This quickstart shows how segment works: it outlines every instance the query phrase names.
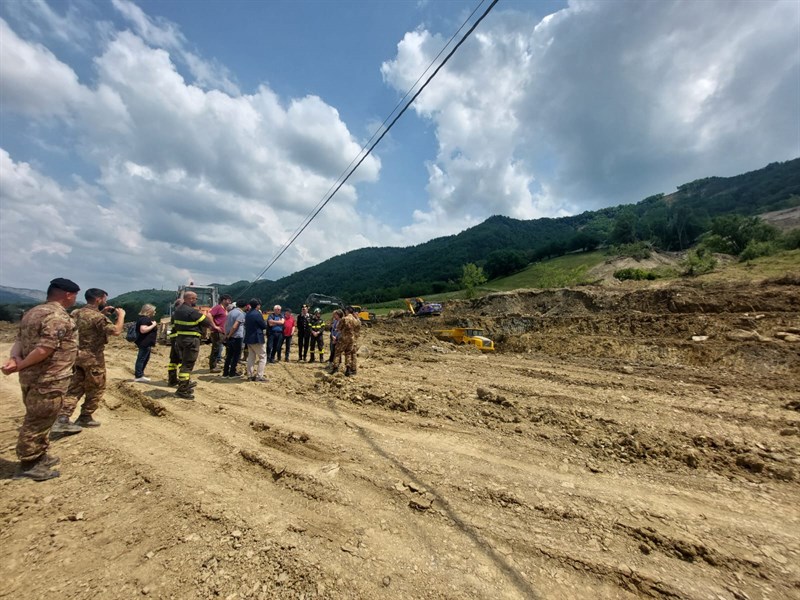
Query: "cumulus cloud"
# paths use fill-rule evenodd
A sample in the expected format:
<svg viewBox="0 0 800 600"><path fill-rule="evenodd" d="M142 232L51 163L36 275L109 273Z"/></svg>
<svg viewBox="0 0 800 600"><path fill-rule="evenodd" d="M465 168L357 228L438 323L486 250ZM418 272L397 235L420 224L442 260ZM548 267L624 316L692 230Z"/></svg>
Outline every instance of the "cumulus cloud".
<svg viewBox="0 0 800 600"><path fill-rule="evenodd" d="M78 140L79 157L99 173L95 182L60 182L30 164L16 160L0 147L0 202L2 206L3 280L35 288L52 272L79 272L114 281L103 285L121 292L132 287L163 286L171 288L188 277L198 281L229 281L255 276L330 188L361 147L335 109L315 95L284 100L264 85L251 94L232 94L220 89L204 89L198 82L184 80L169 50L155 45L183 44L182 36L162 23L156 29L127 2L116 2L140 21L134 31L118 31L94 60L96 79L91 85L82 85L73 69L40 44L25 40L0 19L2 114L21 114L43 127L68 127ZM277 277L354 248L396 238L386 227L354 210L357 200L354 182L377 180L381 162L374 155L366 160L355 178L341 189L334 202L268 276ZM7 259L19 248L30 248L33 240L34 256L21 264ZM46 210L30 210L33 199Z"/></svg>
<svg viewBox="0 0 800 600"><path fill-rule="evenodd" d="M580 0L536 23L529 15L496 9L413 105L418 115L434 124L438 145L437 157L429 163L428 209L417 212L409 231L427 234L441 226L453 231L497 213L522 218L567 214L611 204L634 202L653 193L670 191L676 185L706 175L730 175L800 155L800 47L797 42L800 7L796 2L619 2ZM443 44L443 35L420 29L406 34L393 58L381 66L385 82L404 93Z"/></svg>

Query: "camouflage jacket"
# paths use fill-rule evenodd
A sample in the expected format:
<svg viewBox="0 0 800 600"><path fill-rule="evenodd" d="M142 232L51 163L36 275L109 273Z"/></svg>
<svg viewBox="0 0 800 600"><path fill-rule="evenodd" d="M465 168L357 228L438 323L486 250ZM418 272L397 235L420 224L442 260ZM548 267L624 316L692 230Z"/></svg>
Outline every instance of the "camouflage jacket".
<svg viewBox="0 0 800 600"><path fill-rule="evenodd" d="M76 324L79 336L78 355L75 363L83 366L104 365L104 349L108 341L108 335L115 331L115 325L110 322L107 317L96 308L91 306L86 306L72 312L71 315Z"/></svg>
<svg viewBox="0 0 800 600"><path fill-rule="evenodd" d="M344 341L350 341L354 342L357 341L360 330L360 320L355 316L351 314L347 314L339 323L339 327L341 339Z"/></svg>
<svg viewBox="0 0 800 600"><path fill-rule="evenodd" d="M78 339L76 327L66 310L59 303L49 302L30 309L21 320L17 337L23 357L27 357L30 352L37 347L55 350L46 360L20 371L19 376L20 383L24 385L62 380L71 377L74 362L76 358Z"/></svg>

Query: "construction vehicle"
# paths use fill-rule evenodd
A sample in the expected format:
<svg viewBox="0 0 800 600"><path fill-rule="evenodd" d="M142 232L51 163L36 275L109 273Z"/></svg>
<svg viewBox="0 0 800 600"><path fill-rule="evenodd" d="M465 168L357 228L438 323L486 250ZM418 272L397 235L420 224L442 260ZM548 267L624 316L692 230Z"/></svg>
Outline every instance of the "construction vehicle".
<svg viewBox="0 0 800 600"><path fill-rule="evenodd" d="M493 341L483 335L483 329L475 328L465 328L457 327L448 329L434 330L433 333L437 338L451 342L458 345L472 345L482 351L494 351L495 349Z"/></svg>
<svg viewBox="0 0 800 600"><path fill-rule="evenodd" d="M405 302L411 315L418 316L437 316L442 314L442 304L440 303L425 302L422 298L416 298L412 303L412 299L405 299Z"/></svg>
<svg viewBox="0 0 800 600"><path fill-rule="evenodd" d="M210 309L217 304L219 300L218 288L215 286L198 286L192 284L179 286L176 298L183 299L186 292L194 292L197 296L197 302L196 309L209 318ZM174 302L169 305L168 316L163 317L159 323L157 337L157 342L164 345L169 345L169 338L172 313L175 307ZM204 328L204 337L200 340L205 343L210 342L210 329Z"/></svg>
<svg viewBox="0 0 800 600"><path fill-rule="evenodd" d="M344 310L347 305L339 298L316 293L312 293L306 299L304 303L311 311L315 307L332 307ZM354 309L361 322L370 327L376 320L376 314L358 305L349 305Z"/></svg>

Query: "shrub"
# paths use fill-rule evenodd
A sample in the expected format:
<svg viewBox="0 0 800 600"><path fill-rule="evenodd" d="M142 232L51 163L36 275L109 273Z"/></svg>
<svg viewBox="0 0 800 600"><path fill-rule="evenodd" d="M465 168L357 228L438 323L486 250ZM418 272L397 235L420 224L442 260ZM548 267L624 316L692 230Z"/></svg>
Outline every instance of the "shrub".
<svg viewBox="0 0 800 600"><path fill-rule="evenodd" d="M643 260L651 257L652 249L652 245L648 242L640 241L634 243L624 244L616 246L612 246L606 253L612 256L629 257L638 260Z"/></svg>
<svg viewBox="0 0 800 600"><path fill-rule="evenodd" d="M765 241L759 242L751 240L739 256L739 261L743 262L763 256L769 256L776 253L778 249L776 243L772 241Z"/></svg>
<svg viewBox="0 0 800 600"><path fill-rule="evenodd" d="M623 268L614 272L613 277L621 281L630 280L655 280L659 276L654 272L649 270L634 268Z"/></svg>
<svg viewBox="0 0 800 600"><path fill-rule="evenodd" d="M684 275L695 276L713 271L716 266L717 262L713 255L708 249L701 245L688 252L686 258L683 263L684 271Z"/></svg>

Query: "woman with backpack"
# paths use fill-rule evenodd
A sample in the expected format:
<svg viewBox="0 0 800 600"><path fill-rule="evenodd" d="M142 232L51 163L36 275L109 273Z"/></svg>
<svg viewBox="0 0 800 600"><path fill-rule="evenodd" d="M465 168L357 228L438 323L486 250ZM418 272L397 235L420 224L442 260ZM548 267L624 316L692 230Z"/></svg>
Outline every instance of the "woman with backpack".
<svg viewBox="0 0 800 600"><path fill-rule="evenodd" d="M144 376L144 371L150 358L152 347L156 345L158 323L153 318L157 309L151 304L144 304L141 309L135 325L136 337L135 342L138 348L137 358L135 365L135 382L148 382L151 380Z"/></svg>

